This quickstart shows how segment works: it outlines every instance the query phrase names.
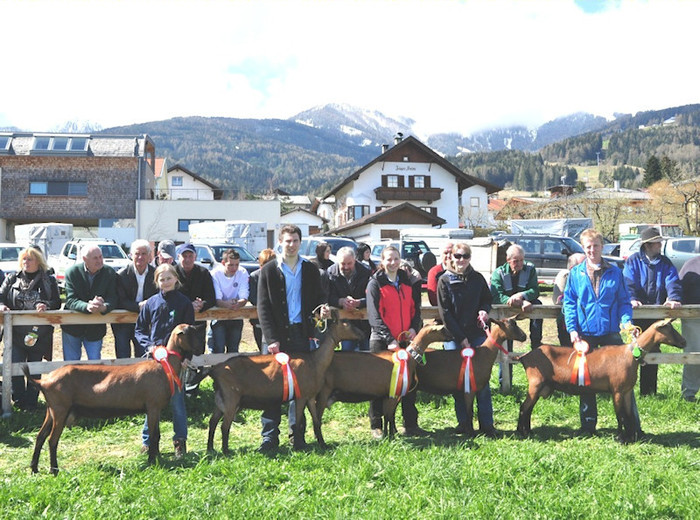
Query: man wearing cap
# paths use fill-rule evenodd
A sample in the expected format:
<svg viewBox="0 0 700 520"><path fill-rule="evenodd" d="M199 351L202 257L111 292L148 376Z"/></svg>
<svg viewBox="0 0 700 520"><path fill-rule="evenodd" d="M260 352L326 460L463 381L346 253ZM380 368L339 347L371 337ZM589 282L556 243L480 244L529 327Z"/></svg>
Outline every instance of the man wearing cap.
<svg viewBox="0 0 700 520"><path fill-rule="evenodd" d="M149 297L157 293L157 289L154 282L154 273L155 269L149 262L151 258L152 250L150 242L140 239L131 243L130 252L132 263L117 272L117 289L118 303L117 308L124 309L137 313ZM131 323L115 323L111 325L115 342L115 352L117 358L127 358L131 356L131 343L134 348L134 357L142 357L145 353L142 346L136 339L134 334L135 324Z"/></svg>
<svg viewBox="0 0 700 520"><path fill-rule="evenodd" d="M164 263L173 264L175 260L176 252L175 243L171 240L162 240L158 245L156 258L154 260L154 267Z"/></svg>
<svg viewBox="0 0 700 520"><path fill-rule="evenodd" d="M216 302L216 298L213 280L208 270L204 267L196 264L196 248L190 243L186 243L179 246L177 250L178 260L176 271L182 286L179 290L191 300L195 314L205 311L214 306ZM186 395L193 395L198 387L198 383L188 384L194 376L194 370L188 370L183 377ZM196 321L198 340L206 345L206 321Z"/></svg>
<svg viewBox="0 0 700 520"><path fill-rule="evenodd" d="M630 256L625 262L624 273L625 281L630 294L632 307L636 308L645 305L663 305L673 309L681 306L682 296L682 289L677 270L668 257L661 254L663 240L657 228L649 227L642 232L640 251ZM654 364L640 365L640 395L657 394L657 379L658 365ZM655 320L635 320L635 324L645 331Z"/></svg>

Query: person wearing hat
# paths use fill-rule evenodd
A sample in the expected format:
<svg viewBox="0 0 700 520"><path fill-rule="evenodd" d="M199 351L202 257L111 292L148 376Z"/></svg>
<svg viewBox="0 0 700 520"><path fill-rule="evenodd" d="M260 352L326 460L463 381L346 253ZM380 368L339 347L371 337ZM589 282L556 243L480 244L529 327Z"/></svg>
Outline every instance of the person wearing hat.
<svg viewBox="0 0 700 520"><path fill-rule="evenodd" d="M216 295L212 277L208 269L195 263L197 256L196 249L192 243L184 243L178 247L177 252L178 262L176 266L176 271L181 284L180 291L191 300L195 315L207 310L216 304ZM195 376L190 369L183 379L185 385L186 395L193 395L198 388L198 384L188 382ZM202 344L206 344L206 320L196 322L198 339Z"/></svg>
<svg viewBox="0 0 700 520"><path fill-rule="evenodd" d="M663 239L656 227L649 227L641 232L641 244L640 251L632 255L626 260L623 272L628 290L630 294L632 307L636 308L645 305L663 305L673 309L681 306L682 296L682 289L677 270L670 260L665 256L661 254ZM658 365L654 364L640 365L640 395L657 394L657 381ZM635 324L645 330L656 320L635 320Z"/></svg>
<svg viewBox="0 0 700 520"><path fill-rule="evenodd" d="M154 260L154 266L156 267L164 263L171 264L175 263L176 250L175 243L171 240L162 240L158 245L157 250L157 254Z"/></svg>

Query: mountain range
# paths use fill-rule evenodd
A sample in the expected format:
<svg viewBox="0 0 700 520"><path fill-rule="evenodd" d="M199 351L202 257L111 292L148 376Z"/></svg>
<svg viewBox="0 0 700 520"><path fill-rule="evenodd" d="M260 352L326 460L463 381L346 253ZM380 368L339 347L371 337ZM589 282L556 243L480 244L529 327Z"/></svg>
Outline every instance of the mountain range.
<svg viewBox="0 0 700 520"><path fill-rule="evenodd" d="M396 134L414 135L437 152L449 158L479 153L512 150L535 153L554 144L566 146L569 139L593 133L607 135L635 130L646 125L658 125L675 116L700 112L700 105L690 105L634 114L616 114L612 121L587 113L577 113L561 117L535 128L517 126L487 130L466 136L454 133L421 135L414 131L415 121L409 118L393 118L375 110L369 110L342 104L329 104L306 110L288 119L244 119L217 117L179 117L166 120L93 130L113 134L147 134L154 139L158 157L167 157L221 187L229 197L249 197L279 188L291 193L319 195L380 154L382 144L391 144ZM70 123L61 131L91 131L90 127L79 123Z"/></svg>

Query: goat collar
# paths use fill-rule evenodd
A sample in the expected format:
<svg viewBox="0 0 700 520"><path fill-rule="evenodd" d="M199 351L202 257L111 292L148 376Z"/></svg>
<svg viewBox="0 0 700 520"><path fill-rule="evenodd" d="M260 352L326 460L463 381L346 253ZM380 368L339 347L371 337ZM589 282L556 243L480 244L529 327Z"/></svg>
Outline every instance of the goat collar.
<svg viewBox="0 0 700 520"><path fill-rule="evenodd" d="M417 349L415 344L411 343L405 349L408 354L415 360L417 364L421 365L425 365L426 363L425 357L423 353L418 349Z"/></svg>
<svg viewBox="0 0 700 520"><path fill-rule="evenodd" d="M640 348L635 341L628 346L633 356L634 360L643 365L647 364L644 359L644 358L647 353L644 349Z"/></svg>
<svg viewBox="0 0 700 520"><path fill-rule="evenodd" d="M487 327L484 329L487 335L488 340L492 342L496 347L500 349L503 354L507 357L508 357L509 353L501 344L496 341L491 333L490 328Z"/></svg>

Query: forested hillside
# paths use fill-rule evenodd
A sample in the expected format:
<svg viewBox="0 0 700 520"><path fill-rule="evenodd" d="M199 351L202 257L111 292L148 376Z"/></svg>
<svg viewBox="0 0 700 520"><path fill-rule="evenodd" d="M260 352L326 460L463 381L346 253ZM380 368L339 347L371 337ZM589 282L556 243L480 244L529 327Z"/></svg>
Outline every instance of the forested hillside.
<svg viewBox="0 0 700 520"><path fill-rule="evenodd" d="M303 121L270 119L266 120L190 117L105 129L105 134L148 134L154 139L158 156L170 158L221 187L232 198L258 196L278 188L295 194L320 195L381 153L378 143L390 143L394 132L389 126L410 124L410 120L393 120L383 117L381 113L353 111L338 104L299 114ZM620 116L614 121L606 124L602 118L582 113L551 121L534 131L519 127L487 131L467 137L456 134L437 134L426 138L426 143L464 171L494 184L519 190L540 191L563 182L574 185L577 180L574 165L600 164L600 179L606 186L619 179L628 187L638 187L642 178L642 171L650 157L667 158L684 177L696 176L700 171L700 104ZM549 142L561 135L568 135L591 128L596 130L548 144L536 152L516 150ZM342 118L342 108L348 110L346 122ZM501 150L470 153L474 150ZM382 139L382 125L387 125Z"/></svg>

